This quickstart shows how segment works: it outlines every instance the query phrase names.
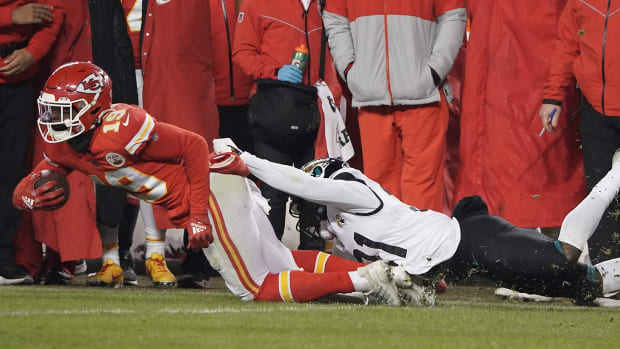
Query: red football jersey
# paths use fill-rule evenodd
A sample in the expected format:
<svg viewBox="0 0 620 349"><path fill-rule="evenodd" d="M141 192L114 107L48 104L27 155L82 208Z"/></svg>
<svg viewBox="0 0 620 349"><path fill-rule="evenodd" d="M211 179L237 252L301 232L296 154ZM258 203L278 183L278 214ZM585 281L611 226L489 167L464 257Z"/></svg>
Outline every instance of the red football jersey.
<svg viewBox="0 0 620 349"><path fill-rule="evenodd" d="M98 182L120 188L140 199L166 208L170 219L175 225L182 226L187 222L189 215L206 215L208 211L209 183L209 148L203 137L169 124L158 122L144 110L136 106L121 104L116 104L103 116L101 125L96 128L86 152L80 154L67 143L45 144L46 161L41 162L35 171L54 166L62 168L66 171L77 170L86 174Z"/></svg>

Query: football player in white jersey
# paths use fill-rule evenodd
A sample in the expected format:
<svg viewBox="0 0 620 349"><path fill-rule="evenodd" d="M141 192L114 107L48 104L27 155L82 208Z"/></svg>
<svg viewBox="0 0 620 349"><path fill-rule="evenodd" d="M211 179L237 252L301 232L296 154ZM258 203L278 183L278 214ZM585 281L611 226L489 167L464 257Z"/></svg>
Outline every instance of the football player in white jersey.
<svg viewBox="0 0 620 349"><path fill-rule="evenodd" d="M586 305L602 295L620 290L620 260L616 259L603 262L594 266L579 263L577 259L607 206L616 196L620 187L620 155L616 160L612 169L599 183L582 203L565 218L559 240L553 240L535 230L518 228L501 218L489 215L487 206L479 196L466 197L457 204L451 218L441 213L418 209L401 202L359 171L348 167L345 162L335 159L321 159L312 161L300 169L273 163L243 151L240 157L254 176L273 187L301 198L295 205L302 218L316 222L305 228L326 238L333 234L342 244L344 250L360 261L386 260L398 265L393 268L394 280L403 302L415 305L432 305L435 301L434 282L447 273L456 277L478 273L506 287L529 293L560 297L570 297ZM228 147L216 148L216 152L230 150Z"/></svg>

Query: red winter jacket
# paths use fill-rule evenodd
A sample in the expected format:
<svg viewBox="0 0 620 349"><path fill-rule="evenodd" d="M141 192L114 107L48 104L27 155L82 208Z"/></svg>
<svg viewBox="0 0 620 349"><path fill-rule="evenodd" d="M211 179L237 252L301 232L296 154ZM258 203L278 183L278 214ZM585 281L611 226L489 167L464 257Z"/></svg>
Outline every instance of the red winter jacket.
<svg viewBox="0 0 620 349"><path fill-rule="evenodd" d="M302 1L298 0L281 0L276 2L265 0L244 0L237 22L234 44L233 61L254 79L265 78L277 79L277 70L284 65L291 64L291 59L294 51L297 46L304 44L309 48L309 58L304 75L303 83L313 85L319 78L319 62L321 42L322 22L316 1L312 0L306 13ZM335 71L328 48L326 46L326 81L332 90L336 100L339 100L340 92Z"/></svg>
<svg viewBox="0 0 620 349"><path fill-rule="evenodd" d="M232 63L232 47L237 19L236 0L210 0L211 14L211 40L213 49L216 102L218 106L228 106L249 104L249 96L253 82L251 77L244 73L238 65Z"/></svg>
<svg viewBox="0 0 620 349"><path fill-rule="evenodd" d="M620 99L616 98L620 95L620 67L615 61L620 59L620 0L569 0L561 15L558 31L558 37L548 79L544 91L543 102L560 105L566 94L566 88L573 83L572 76L576 78L579 86L586 98L597 111L608 116L620 116Z"/></svg>
<svg viewBox="0 0 620 349"><path fill-rule="evenodd" d="M16 75L10 76L0 73L0 84L5 83L13 83L26 80L32 77L37 73L39 66L39 62L48 52L56 39L64 19L64 8L61 0L0 0L0 45L27 40L29 40L25 48L33 57L35 63L30 66L26 71ZM53 11L54 18L52 23L39 25L35 24L23 25L14 25L12 22L12 11L21 6L33 2L37 2L53 6ZM1 58L0 63L0 67L6 66Z"/></svg>

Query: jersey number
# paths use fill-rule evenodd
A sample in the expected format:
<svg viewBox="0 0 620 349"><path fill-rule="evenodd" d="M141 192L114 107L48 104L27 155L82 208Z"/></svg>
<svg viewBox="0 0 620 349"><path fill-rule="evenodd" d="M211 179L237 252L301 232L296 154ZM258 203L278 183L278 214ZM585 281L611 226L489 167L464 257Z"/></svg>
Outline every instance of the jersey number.
<svg viewBox="0 0 620 349"><path fill-rule="evenodd" d="M104 119L103 129L103 133L107 133L111 131L115 132L119 132L119 129L121 124L121 120L126 113L126 109L119 109L121 110L116 110L109 113ZM123 125L125 126L128 121L129 115L126 121Z"/></svg>
<svg viewBox="0 0 620 349"><path fill-rule="evenodd" d="M362 247L366 246L367 248L382 250L390 254L392 254L402 258L406 258L407 250L403 248L371 240L364 236L356 232L355 231L354 236L355 242ZM360 262L364 260L371 261L379 260L379 256L370 256L366 254L360 250L354 248L353 252L353 256Z"/></svg>
<svg viewBox="0 0 620 349"><path fill-rule="evenodd" d="M106 172L105 175L106 179L111 185L122 188L131 193L138 198L147 202L153 202L158 200L167 194L167 183L154 176L145 174L132 167L126 167L114 171Z"/></svg>

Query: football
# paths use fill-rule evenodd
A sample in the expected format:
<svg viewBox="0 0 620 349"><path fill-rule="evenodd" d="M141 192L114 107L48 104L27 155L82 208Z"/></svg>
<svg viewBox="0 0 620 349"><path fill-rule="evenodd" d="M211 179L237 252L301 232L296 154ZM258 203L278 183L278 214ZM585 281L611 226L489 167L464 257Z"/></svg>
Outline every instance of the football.
<svg viewBox="0 0 620 349"><path fill-rule="evenodd" d="M44 210L53 210L57 209L61 207L65 204L69 197L70 193L70 187L66 176L62 172L53 170L42 170L42 176L34 182L34 188L36 189L45 184L51 181L56 181L56 184L52 190L53 191L62 188L64 189L64 200L57 205L48 208L44 208Z"/></svg>

